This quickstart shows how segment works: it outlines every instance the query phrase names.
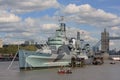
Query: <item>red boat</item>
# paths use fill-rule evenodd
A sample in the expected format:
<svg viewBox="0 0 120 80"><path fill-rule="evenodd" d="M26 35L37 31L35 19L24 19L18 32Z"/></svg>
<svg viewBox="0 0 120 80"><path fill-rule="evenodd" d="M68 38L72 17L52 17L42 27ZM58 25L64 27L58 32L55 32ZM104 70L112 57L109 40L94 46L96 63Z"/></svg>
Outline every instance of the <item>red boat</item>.
<svg viewBox="0 0 120 80"><path fill-rule="evenodd" d="M65 71L63 70L59 70L58 73L61 74L65 74Z"/></svg>
<svg viewBox="0 0 120 80"><path fill-rule="evenodd" d="M71 74L73 72L70 70L60 70L59 69L58 74Z"/></svg>

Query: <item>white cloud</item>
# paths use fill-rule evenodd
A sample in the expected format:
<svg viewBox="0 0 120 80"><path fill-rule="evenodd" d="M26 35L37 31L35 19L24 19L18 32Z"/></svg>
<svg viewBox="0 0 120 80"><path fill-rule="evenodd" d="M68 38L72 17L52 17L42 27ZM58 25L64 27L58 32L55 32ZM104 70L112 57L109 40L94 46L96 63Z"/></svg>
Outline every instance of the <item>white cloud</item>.
<svg viewBox="0 0 120 80"><path fill-rule="evenodd" d="M10 13L6 11L0 11L0 23L5 23L14 22L18 22L22 19L14 14Z"/></svg>
<svg viewBox="0 0 120 80"><path fill-rule="evenodd" d="M110 41L109 45L112 46L116 45L115 44L114 42Z"/></svg>
<svg viewBox="0 0 120 80"><path fill-rule="evenodd" d="M35 25L35 20L33 20L33 19L29 17L30 18L27 18L24 20L26 24L26 25L33 26Z"/></svg>
<svg viewBox="0 0 120 80"><path fill-rule="evenodd" d="M25 36L31 36L31 33L27 32L23 32L21 33Z"/></svg>
<svg viewBox="0 0 120 80"><path fill-rule="evenodd" d="M111 36L115 37L119 37L119 34L115 33L112 33Z"/></svg>
<svg viewBox="0 0 120 80"><path fill-rule="evenodd" d="M76 13L83 12L87 14L87 12L91 12L90 11L94 9L91 7L91 6L87 4L78 6L75 4L70 4L68 5L67 5L63 11L64 12L69 14Z"/></svg>
<svg viewBox="0 0 120 80"><path fill-rule="evenodd" d="M43 10L49 8L55 8L59 7L59 2L58 4L57 0L16 0L18 1L14 0L1 0L0 3L0 9L4 9L8 10L8 9L12 12L18 13L22 13L36 11Z"/></svg>
<svg viewBox="0 0 120 80"><path fill-rule="evenodd" d="M58 28L58 25L56 24L43 24L42 27L43 30L47 30L56 29Z"/></svg>
<svg viewBox="0 0 120 80"><path fill-rule="evenodd" d="M66 7L64 10L65 13L75 13L79 12L79 7L74 4L70 4L67 6Z"/></svg>
<svg viewBox="0 0 120 80"><path fill-rule="evenodd" d="M48 18L48 22L46 16L45 19L42 18L44 17L40 18L35 19L37 18L31 18L29 17L27 18L22 21L20 21L16 23L7 23L7 22L4 24L0 23L0 29L1 27L0 31L1 33L5 33L6 35L2 37L4 38L8 38L6 39L12 41L11 43L14 43L12 42L16 40L20 41L18 40L23 40L23 41L31 39L37 40L39 43L40 39L44 39L44 40L48 38L48 37L52 35L51 33L56 32L54 31L57 27L58 29L58 25L53 23L49 23L49 19L50 17ZM42 20L45 20L45 24L44 21Z"/></svg>
<svg viewBox="0 0 120 80"><path fill-rule="evenodd" d="M112 27L111 30L115 30L115 31L120 29L120 28L115 26L116 27Z"/></svg>
<svg viewBox="0 0 120 80"><path fill-rule="evenodd" d="M97 40L89 35L86 35L84 36L85 40L90 41L97 41Z"/></svg>
<svg viewBox="0 0 120 80"><path fill-rule="evenodd" d="M116 27L111 27L109 32L111 37L120 37L120 30L119 26L114 26Z"/></svg>
<svg viewBox="0 0 120 80"><path fill-rule="evenodd" d="M120 45L119 47L120 43L120 40L112 40L114 41L110 41L109 45L110 43L110 50L116 49L117 51L120 50Z"/></svg>
<svg viewBox="0 0 120 80"><path fill-rule="evenodd" d="M3 43L6 44L20 44L25 42L22 40L17 40L9 38L4 38L4 39Z"/></svg>
<svg viewBox="0 0 120 80"><path fill-rule="evenodd" d="M106 27L110 27L117 26L119 25L120 27L120 17L117 16L117 15L110 13L103 11L105 10L99 9L94 8L88 4L78 5L74 4L70 4L61 9L62 13L65 14L68 19L68 21L76 22L77 23L82 24L86 24L91 25L97 27L103 27L101 28Z"/></svg>

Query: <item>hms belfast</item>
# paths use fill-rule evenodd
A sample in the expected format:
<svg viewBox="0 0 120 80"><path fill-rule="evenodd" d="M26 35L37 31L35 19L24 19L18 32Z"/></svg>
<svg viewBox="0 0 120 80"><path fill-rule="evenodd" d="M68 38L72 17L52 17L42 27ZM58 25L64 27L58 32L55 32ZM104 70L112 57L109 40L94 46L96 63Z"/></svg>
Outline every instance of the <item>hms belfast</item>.
<svg viewBox="0 0 120 80"><path fill-rule="evenodd" d="M70 64L71 60L71 58L85 58L83 59L88 60L88 47L86 44L83 51L80 46L80 32L77 32L77 36L76 37L78 38L68 38L66 35L66 24L62 22L61 22L59 27L60 28L56 30L55 35L56 36L49 37L47 43L46 41L46 45L42 46L41 48L36 51L32 51L24 50L21 49L17 52L19 52L19 65L20 69L29 68L29 67L38 68L52 67L61 66L61 65L64 66L68 66Z"/></svg>

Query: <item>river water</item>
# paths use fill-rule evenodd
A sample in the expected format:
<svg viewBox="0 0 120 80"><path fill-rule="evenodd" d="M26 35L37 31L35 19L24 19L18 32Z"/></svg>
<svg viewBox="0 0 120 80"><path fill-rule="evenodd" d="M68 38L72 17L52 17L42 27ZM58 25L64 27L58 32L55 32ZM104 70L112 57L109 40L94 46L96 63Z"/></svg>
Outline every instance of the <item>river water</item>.
<svg viewBox="0 0 120 80"><path fill-rule="evenodd" d="M72 69L73 74L59 74L57 73L58 69L58 68L43 69L35 70L24 71L20 71L18 67L19 67L18 62L14 62L12 66L11 66L9 70L7 69L10 63L11 62L0 62L0 80L120 80L120 62L116 62L116 64L111 64L109 63L111 62L107 61L102 65L97 65L99 66L92 65L88 65L83 68L76 68Z"/></svg>

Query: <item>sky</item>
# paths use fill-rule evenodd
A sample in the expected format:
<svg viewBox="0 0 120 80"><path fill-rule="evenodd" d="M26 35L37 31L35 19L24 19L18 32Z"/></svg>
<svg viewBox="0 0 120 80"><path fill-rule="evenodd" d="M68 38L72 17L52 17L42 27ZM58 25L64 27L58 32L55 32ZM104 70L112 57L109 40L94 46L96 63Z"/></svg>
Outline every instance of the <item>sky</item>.
<svg viewBox="0 0 120 80"><path fill-rule="evenodd" d="M94 45L101 39L101 33L105 27L110 34L110 36L120 36L120 4L119 6L120 0L0 0L0 39L2 39L4 44L18 44L22 43L26 40L33 40L37 42L42 42L46 41L48 37L53 36L56 29L58 29L60 16L64 16L64 22L66 23L67 29L67 35L72 37L75 36L77 31L80 31L81 35L81 37L91 44ZM118 40L111 40L110 43L110 48L113 49L115 48L119 50L120 41Z"/></svg>

